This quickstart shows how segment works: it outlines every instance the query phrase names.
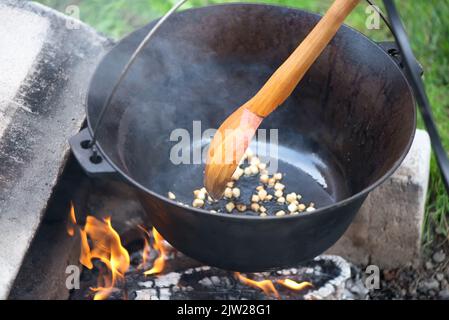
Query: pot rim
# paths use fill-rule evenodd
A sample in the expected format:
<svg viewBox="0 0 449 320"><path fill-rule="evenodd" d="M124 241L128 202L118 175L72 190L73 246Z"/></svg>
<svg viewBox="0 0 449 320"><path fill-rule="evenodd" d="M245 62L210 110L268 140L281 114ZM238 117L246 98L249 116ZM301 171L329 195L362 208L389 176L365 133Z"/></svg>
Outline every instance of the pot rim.
<svg viewBox="0 0 449 320"><path fill-rule="evenodd" d="M349 197L332 204L318 208L312 212L305 211L298 215L272 216L265 216L265 217L246 215L239 215L223 213L217 213L211 212L205 209L195 208L189 205L188 207L149 189L138 182L128 175L115 164L105 152L98 140L94 143L106 162L118 173L121 178L140 190L174 206L200 214L206 214L211 216L230 219L263 221L277 219L304 219L310 216L320 215L329 213L331 209L341 208L367 195L390 177L398 168L409 152L413 142L417 126L417 122L416 103L413 91L404 73L390 55L382 49L380 45L359 31L343 23L340 29L346 29L359 35L375 46L380 50L379 54L383 54L389 58L394 67L401 75L410 93L413 116L413 129L406 146L401 155L387 172L367 187ZM190 8L176 13L173 15L180 15L195 10L201 10L212 7L231 6L252 6L265 7L286 8L290 10L299 11L321 18L322 15L297 8L270 4L252 3L223 3L194 8ZM123 41L124 41L132 34L144 28L149 24L158 20L156 19L142 27L133 31L117 42L103 57L95 69L89 82L89 90L96 74L103 60L107 55L111 51ZM89 132L92 136L91 121L88 110L88 105L89 93L86 96L86 115Z"/></svg>

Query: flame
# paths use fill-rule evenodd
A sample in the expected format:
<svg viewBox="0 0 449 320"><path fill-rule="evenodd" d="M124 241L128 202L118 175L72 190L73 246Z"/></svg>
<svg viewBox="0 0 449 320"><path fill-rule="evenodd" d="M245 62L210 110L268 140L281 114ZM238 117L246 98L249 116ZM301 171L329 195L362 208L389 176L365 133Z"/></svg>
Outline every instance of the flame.
<svg viewBox="0 0 449 320"><path fill-rule="evenodd" d="M243 283L254 288L258 288L262 290L267 296L273 296L278 299L280 299L280 296L273 283L271 280L268 280L256 281L243 276L238 272L235 272L236 277Z"/></svg>
<svg viewBox="0 0 449 320"><path fill-rule="evenodd" d="M71 203L70 211L67 226L67 231L68 235L73 237L75 233L75 228L73 227L77 224L74 207L73 203Z"/></svg>
<svg viewBox="0 0 449 320"><path fill-rule="evenodd" d="M235 275L242 283L252 287L261 289L267 296L274 296L275 298L280 299L280 296L272 281L268 280L256 281L243 276L239 272L235 272ZM289 279L282 279L280 280L276 280L276 283L280 284L287 288L295 291L299 291L304 289L308 287L314 287L310 282L297 282L293 280Z"/></svg>
<svg viewBox="0 0 449 320"><path fill-rule="evenodd" d="M93 268L92 260L92 256L90 248L88 241L87 234L84 229L80 229L81 248L80 257L79 259L80 263L89 269Z"/></svg>
<svg viewBox="0 0 449 320"><path fill-rule="evenodd" d="M150 233L142 226L140 224L138 227L144 234L144 246L142 254L142 263L136 268L140 269L144 269L147 264L149 255L151 250L149 239L151 238L151 237Z"/></svg>
<svg viewBox="0 0 449 320"><path fill-rule="evenodd" d="M81 242L81 251L79 260L82 265L89 269L93 268L93 259L99 259L107 268L107 272L103 269L100 270L97 287L90 289L95 293L94 300L104 300L114 291L116 283L124 280L125 274L130 265L130 260L128 252L122 245L119 234L112 227L110 217L100 220L92 216L88 216L84 228L79 227L79 231ZM153 226L152 233L154 239L153 248L159 252L159 256L155 260L152 268L144 272L145 275L160 274L164 269L168 251L164 244L164 239ZM280 300L280 296L272 280L255 281L244 276L235 271L235 275L242 283L255 288L261 289L267 296L272 296ZM291 290L299 291L314 286L309 282L299 282L289 279L276 280L277 283ZM137 267L140 269L146 266L151 248L150 244L151 234L141 226L138 227L144 232L144 247L142 255L142 263ZM67 227L67 231L70 236L74 236L77 223L75 212L73 204L71 205ZM91 242L91 247L89 244L89 238Z"/></svg>
<svg viewBox="0 0 449 320"><path fill-rule="evenodd" d="M97 283L97 287L95 288L90 287L91 291L95 292L94 300L103 300L107 299L110 294L115 290L115 284L113 278L110 277L108 273L103 270L105 269L100 269L100 273L98 277Z"/></svg>
<svg viewBox="0 0 449 320"><path fill-rule="evenodd" d="M165 262L167 255L167 250L164 245L164 240L157 230L153 227L152 232L154 240L153 248L159 252L159 256L158 257L154 262L153 267L149 270L144 272L144 275L148 275L157 274L163 271L165 266Z"/></svg>
<svg viewBox="0 0 449 320"><path fill-rule="evenodd" d="M97 288L90 288L95 293L94 300L104 300L111 294L114 289L117 282L124 280L126 271L129 269L130 263L129 253L122 245L119 234L112 227L110 217L100 220L92 216L88 216L84 228L78 227L81 243L81 251L79 260L82 265L89 269L94 268L93 260L98 259L107 267L108 273L101 269L98 279ZM159 252L159 255L155 261L152 268L144 273L146 275L158 274L164 270L165 266L165 261L168 254L166 247L164 245L164 239L153 226L152 233L154 239L153 248ZM138 268L144 268L146 264L151 249L150 244L151 234L141 226L138 227L145 233L142 261ZM67 231L70 236L74 236L77 222L73 203L71 205L67 227Z"/></svg>
<svg viewBox="0 0 449 320"><path fill-rule="evenodd" d="M107 298L113 290L117 281L124 279L124 276L130 265L130 259L127 250L122 246L120 238L118 234L112 227L110 217L106 218L102 221L92 216L88 216L84 228L80 230L81 238L81 250L80 261L87 269L93 269L92 259L98 259L105 264L110 273L100 276L97 288L91 288L95 293L94 300L102 300ZM92 246L89 247L88 238L91 240Z"/></svg>
<svg viewBox="0 0 449 320"><path fill-rule="evenodd" d="M283 279L281 280L277 280L277 284L278 283L292 290L299 291L304 289L308 287L313 287L313 285L309 282L301 282L299 283L293 280L289 279Z"/></svg>

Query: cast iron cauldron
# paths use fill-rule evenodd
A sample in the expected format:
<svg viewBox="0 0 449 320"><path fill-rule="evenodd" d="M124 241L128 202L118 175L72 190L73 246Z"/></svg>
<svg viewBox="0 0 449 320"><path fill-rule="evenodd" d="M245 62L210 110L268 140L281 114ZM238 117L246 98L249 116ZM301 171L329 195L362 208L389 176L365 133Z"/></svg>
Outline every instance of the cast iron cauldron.
<svg viewBox="0 0 449 320"><path fill-rule="evenodd" d="M174 191L179 202L192 203L192 190L202 186L204 164L174 165L169 159L171 149L177 142L169 141L173 130L183 128L192 133L192 121L200 121L203 129L216 128L233 110L251 97L319 20L319 16L299 10L267 5L245 4L227 4L183 11L169 18L137 59L115 95L98 134L94 149L98 150L102 161L92 161L92 150L87 148L92 128L107 97L131 54L155 23L151 23L120 41L103 59L92 78L87 101L87 115L89 128L71 139L72 150L87 173L93 176L117 176L134 187L150 220L165 239L181 252L204 263L226 269L242 271L258 271L292 266L322 253L338 240L347 228L368 194L394 172L408 152L414 135L416 118L413 95L404 76L394 60L380 46L348 27L343 27L288 100L262 124L265 129L278 128L279 154L279 172L285 173L284 183L288 190L300 192L305 202L314 201L319 210L294 216L264 217L218 213L184 206L165 198L168 191Z"/></svg>

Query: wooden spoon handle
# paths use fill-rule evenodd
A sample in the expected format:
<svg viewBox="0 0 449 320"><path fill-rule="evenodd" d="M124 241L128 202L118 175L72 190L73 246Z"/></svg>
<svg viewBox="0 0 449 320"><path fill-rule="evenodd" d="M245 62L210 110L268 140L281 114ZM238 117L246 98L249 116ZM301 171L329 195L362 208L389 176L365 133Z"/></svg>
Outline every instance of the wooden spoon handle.
<svg viewBox="0 0 449 320"><path fill-rule="evenodd" d="M346 18L360 1L358 0L335 0L330 8L314 28L290 56L275 72L255 96L248 102L246 108L262 117L266 117L289 97L304 75L334 36Z"/></svg>

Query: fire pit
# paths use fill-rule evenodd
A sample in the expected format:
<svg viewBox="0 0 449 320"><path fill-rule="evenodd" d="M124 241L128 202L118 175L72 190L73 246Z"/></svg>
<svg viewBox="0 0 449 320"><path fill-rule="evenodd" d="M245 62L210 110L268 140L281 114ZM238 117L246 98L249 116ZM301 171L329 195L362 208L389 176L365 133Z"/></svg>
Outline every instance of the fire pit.
<svg viewBox="0 0 449 320"><path fill-rule="evenodd" d="M133 232L145 235L143 249L129 254L118 238L110 242L104 240L115 236L108 220L103 221L88 216L87 225L84 229L94 239L92 247L82 249L80 260L92 269L85 268L81 277L82 281L81 290L74 290L69 299L108 299L153 300L252 300L281 299L285 300L312 299L342 299L345 288L345 283L351 277L350 264L339 256L320 256L295 268L252 274L242 274L202 265L178 252L162 239L154 228L151 234L142 229ZM103 255L97 255L98 260L91 265L85 256L96 251L95 244L100 244L103 249L109 246L111 250L104 250ZM120 269L124 261L129 262L125 269ZM128 247L136 247L137 242L126 245ZM82 247L88 244L82 240ZM69 226L69 233L73 234L72 230ZM115 271L113 265L117 266Z"/></svg>
<svg viewBox="0 0 449 320"><path fill-rule="evenodd" d="M350 276L350 268L348 263L338 256L321 256L316 258L311 262L300 267L268 273L247 275L251 279L236 275L223 270L207 266L191 268L182 271L166 273L158 276L145 276L140 272L132 271L126 275L124 288L112 293L109 299L153 300L254 300L277 299L287 300L316 299L342 299L346 281ZM76 291L70 299L92 299L93 293L86 288L82 291ZM82 275L87 279L83 286L94 285L94 274ZM315 283L313 287L296 286L300 279ZM291 280L281 284L286 278ZM174 259L169 263L177 263ZM297 287L302 290L294 289Z"/></svg>

